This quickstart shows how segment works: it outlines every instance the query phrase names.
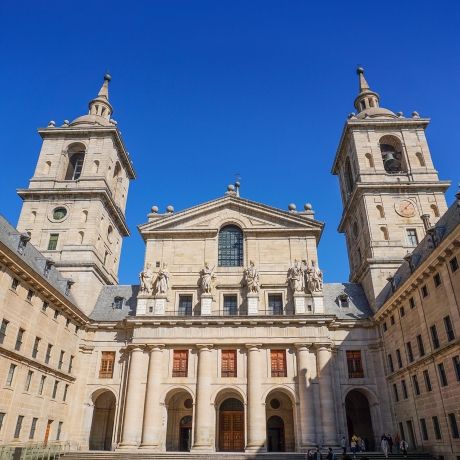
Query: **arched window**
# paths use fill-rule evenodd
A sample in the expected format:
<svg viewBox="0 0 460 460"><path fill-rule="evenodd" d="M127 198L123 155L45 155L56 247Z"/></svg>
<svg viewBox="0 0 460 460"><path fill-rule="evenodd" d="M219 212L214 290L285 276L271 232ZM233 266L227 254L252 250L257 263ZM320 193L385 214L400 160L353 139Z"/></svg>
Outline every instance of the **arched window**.
<svg viewBox="0 0 460 460"><path fill-rule="evenodd" d="M93 163L92 173L97 174L99 171L100 162L97 160L96 159Z"/></svg>
<svg viewBox="0 0 460 460"><path fill-rule="evenodd" d="M375 167L374 166L374 163L373 158L371 153L366 153L365 156L367 160L367 166L371 168Z"/></svg>
<svg viewBox="0 0 460 460"><path fill-rule="evenodd" d="M376 208L379 214L380 219L385 217L385 214L384 209L382 205L377 205Z"/></svg>
<svg viewBox="0 0 460 460"><path fill-rule="evenodd" d="M426 164L422 153L420 152L416 152L416 156L419 162L419 166L424 167L426 166Z"/></svg>
<svg viewBox="0 0 460 460"><path fill-rule="evenodd" d="M404 162L402 151L402 145L400 141L396 136L386 135L381 138L379 142L384 167L386 172L391 173L396 173L405 172L406 168Z"/></svg>
<svg viewBox="0 0 460 460"><path fill-rule="evenodd" d="M65 180L76 180L80 178L82 172L85 155L85 147L81 144L76 144L69 147L68 152L68 165L65 177Z"/></svg>
<svg viewBox="0 0 460 460"><path fill-rule="evenodd" d="M243 266L243 234L240 228L234 225L227 225L220 230L218 238L218 266Z"/></svg>
<svg viewBox="0 0 460 460"><path fill-rule="evenodd" d="M347 158L345 166L345 169L344 174L345 178L346 190L348 195L352 192L354 183L353 174L349 158Z"/></svg>
<svg viewBox="0 0 460 460"><path fill-rule="evenodd" d="M389 235L388 230L385 226L381 226L380 228L383 240L389 240Z"/></svg>
<svg viewBox="0 0 460 460"><path fill-rule="evenodd" d="M434 216L434 217L438 217L440 216L439 209L437 206L438 205L433 204L429 207L431 207L432 212Z"/></svg>

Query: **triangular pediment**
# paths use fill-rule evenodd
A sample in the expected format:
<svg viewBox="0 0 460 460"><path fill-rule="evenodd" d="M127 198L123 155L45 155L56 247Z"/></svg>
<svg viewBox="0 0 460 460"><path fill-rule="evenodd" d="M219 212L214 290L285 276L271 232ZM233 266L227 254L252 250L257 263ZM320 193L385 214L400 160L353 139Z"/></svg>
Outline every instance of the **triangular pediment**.
<svg viewBox="0 0 460 460"><path fill-rule="evenodd" d="M177 213L162 215L153 215L149 216L151 220L147 223L139 226L139 230L145 239L149 234L156 233L197 232L208 231L217 232L224 224L231 223L239 226L245 231L289 231L307 233L311 232L319 238L324 224L311 218L311 216L304 213L294 213L285 211L259 203L233 196L227 196L201 204Z"/></svg>

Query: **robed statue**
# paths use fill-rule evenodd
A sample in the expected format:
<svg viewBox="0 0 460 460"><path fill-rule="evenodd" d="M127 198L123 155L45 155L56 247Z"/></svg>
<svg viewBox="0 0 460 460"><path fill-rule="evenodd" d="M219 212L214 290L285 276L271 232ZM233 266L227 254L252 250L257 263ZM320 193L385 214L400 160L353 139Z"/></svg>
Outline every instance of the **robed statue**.
<svg viewBox="0 0 460 460"><path fill-rule="evenodd" d="M209 266L208 262L205 262L205 266L201 271L200 273L201 277L200 283L202 291L206 294L210 294L211 293L213 281L217 278L214 272L215 266L211 269Z"/></svg>
<svg viewBox="0 0 460 460"><path fill-rule="evenodd" d="M288 273L288 281L290 285L293 292L304 292L304 279L305 277L304 272L304 268L300 262L295 258L294 264L289 268Z"/></svg>
<svg viewBox="0 0 460 460"><path fill-rule="evenodd" d="M152 292L152 288L154 273L151 267L151 263L147 263L144 270L139 274L140 282L140 289L141 293L145 293L149 294Z"/></svg>
<svg viewBox="0 0 460 460"><path fill-rule="evenodd" d="M160 269L157 275L156 284L156 290L155 294L166 294L168 290L169 286L169 279L170 275L167 269L167 267L166 263L163 263L163 265Z"/></svg>
<svg viewBox="0 0 460 460"><path fill-rule="evenodd" d="M251 259L249 266L244 271L245 282L247 286L249 294L250 293L259 293L260 285L259 277L259 273L255 266L254 262Z"/></svg>

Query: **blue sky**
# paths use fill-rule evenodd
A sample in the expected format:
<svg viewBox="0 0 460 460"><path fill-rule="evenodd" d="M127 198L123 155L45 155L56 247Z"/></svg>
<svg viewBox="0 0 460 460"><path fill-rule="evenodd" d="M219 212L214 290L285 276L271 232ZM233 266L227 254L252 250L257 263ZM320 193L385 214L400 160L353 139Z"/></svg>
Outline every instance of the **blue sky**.
<svg viewBox="0 0 460 460"><path fill-rule="evenodd" d="M0 170L1 212L15 225L22 205L14 189L26 186L33 173L41 142L36 130L52 119L60 124L87 112L87 102L98 92L106 68L112 75L110 94L115 116L138 172L138 179L130 185L127 218L133 235L124 241L119 282L134 283L143 263L144 246L135 226L144 222L151 206L157 204L163 211L169 203L179 210L222 195L237 173L241 174L242 196L284 209L293 201L300 209L305 202L312 202L318 219L327 222L318 253L327 282L348 280L348 264L344 239L336 230L342 211L337 179L329 173L344 122L357 93L356 65L364 65L370 86L380 94L382 106L409 114L414 110L433 119L427 133L434 161L441 178L454 181L447 198L451 204L460 172L458 112L460 101L460 36L458 29L460 6L457 2L325 2L253 0L212 1L66 2L61 1L29 2L3 1L0 7L0 36L2 53L0 125L2 129L2 166Z"/></svg>

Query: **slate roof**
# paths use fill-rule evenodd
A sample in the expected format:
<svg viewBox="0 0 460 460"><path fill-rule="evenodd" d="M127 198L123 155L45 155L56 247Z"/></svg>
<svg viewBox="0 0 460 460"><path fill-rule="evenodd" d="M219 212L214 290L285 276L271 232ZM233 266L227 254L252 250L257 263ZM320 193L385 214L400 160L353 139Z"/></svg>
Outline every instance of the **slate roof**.
<svg viewBox="0 0 460 460"><path fill-rule="evenodd" d="M23 255L18 252L21 233L8 222L4 216L0 214L0 241L19 257L35 272L49 283L62 294L70 299L76 306L76 303L71 292L67 295L65 294L68 279L61 276L60 272L53 266L51 268L46 279L44 276L44 271L46 260L47 260L43 254L29 242L27 243Z"/></svg>
<svg viewBox="0 0 460 460"><path fill-rule="evenodd" d="M440 243L460 224L460 212L459 201L455 201L435 225L433 235L437 246ZM412 252L411 261L414 270L424 262L432 253L436 249L431 236L427 234L424 238ZM405 261L398 269L394 276L394 281L395 291L411 276L412 272L408 261ZM376 302L377 308L382 307L385 302L389 300L393 293L392 288L389 282L377 297Z"/></svg>
<svg viewBox="0 0 460 460"><path fill-rule="evenodd" d="M352 283L326 283L324 286L324 297L325 313L335 315L340 319L364 319L372 316L372 312L370 308L363 289L360 284ZM130 316L135 316L137 301L137 295L139 291L139 285L115 285L103 287L95 306L89 318L95 321L119 321ZM343 294L347 294L349 301L349 305L346 309L339 306L338 297ZM115 297L122 297L124 300L122 309L115 308L114 301Z"/></svg>

